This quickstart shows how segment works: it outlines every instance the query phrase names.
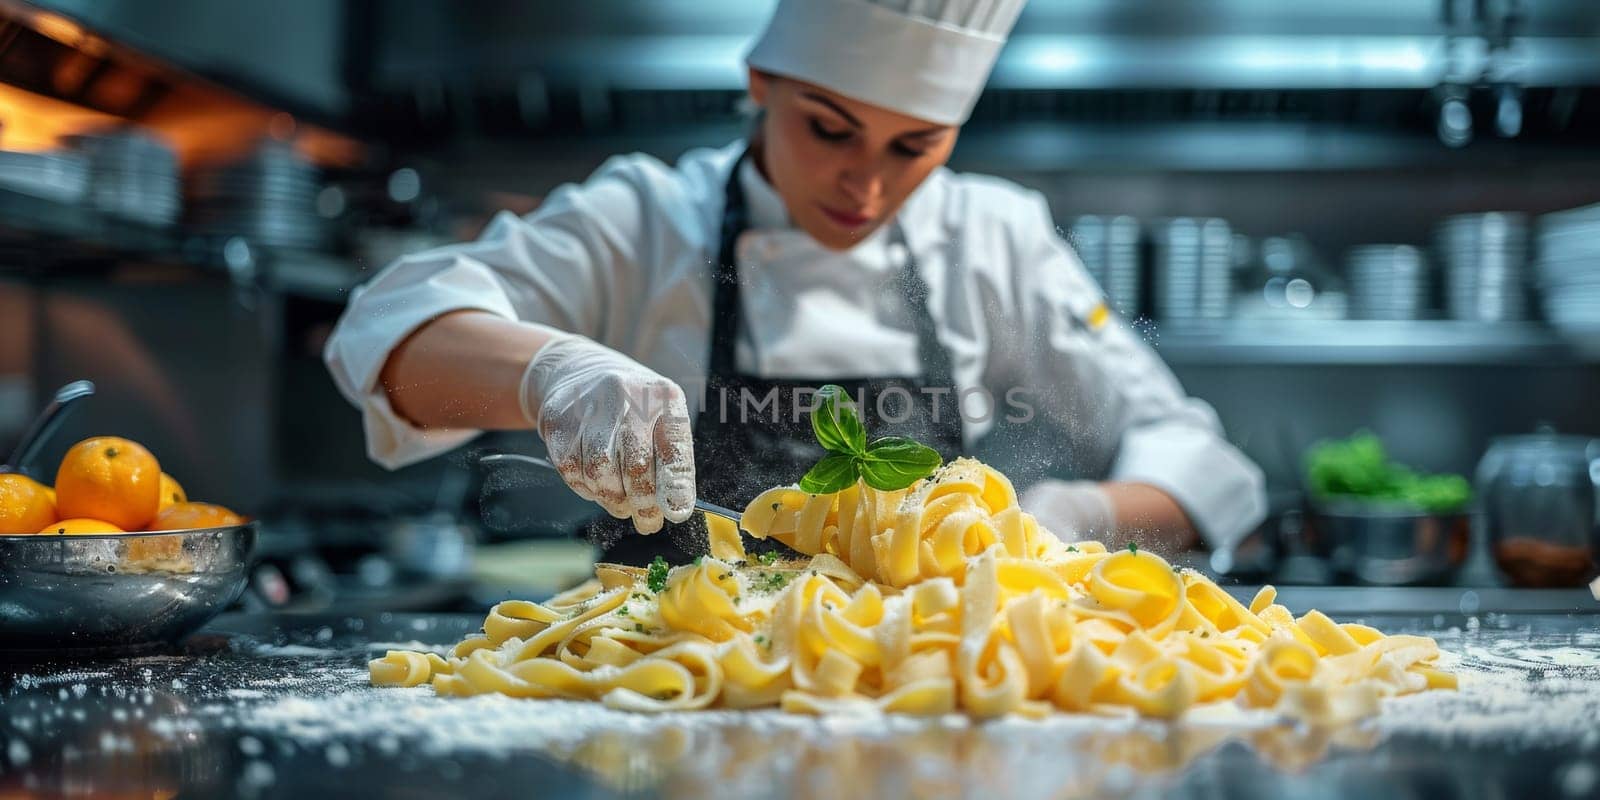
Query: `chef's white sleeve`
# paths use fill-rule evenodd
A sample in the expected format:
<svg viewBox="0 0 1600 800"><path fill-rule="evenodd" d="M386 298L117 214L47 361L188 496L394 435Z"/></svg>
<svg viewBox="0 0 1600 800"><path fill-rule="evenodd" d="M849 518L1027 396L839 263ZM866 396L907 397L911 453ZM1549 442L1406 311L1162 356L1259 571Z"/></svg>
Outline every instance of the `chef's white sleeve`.
<svg viewBox="0 0 1600 800"><path fill-rule="evenodd" d="M461 445L482 431L471 429L422 429L396 414L378 378L392 350L417 329L441 315L462 310L486 311L508 319L541 323L606 342L616 332L607 328L608 319L625 318L644 290L635 272L642 256L636 249L650 239L641 229L647 216L639 182L624 161L612 160L583 185L568 185L556 190L536 212L524 218L502 211L477 241L443 247L402 257L355 291L325 349L323 357L340 392L362 411L369 457L390 470L419 461Z"/></svg>
<svg viewBox="0 0 1600 800"><path fill-rule="evenodd" d="M1025 385L1039 414L1065 433L1064 447L1074 464L1100 470L1105 480L1151 484L1172 496L1212 548L1236 544L1266 516L1263 472L1225 438L1215 411L1203 401L1187 396L1173 374L1138 334L1125 322L1106 309L1102 293L1068 245L1057 234L1044 198L1034 194L1015 237L1017 322L994 343L1013 368L1001 371Z"/></svg>

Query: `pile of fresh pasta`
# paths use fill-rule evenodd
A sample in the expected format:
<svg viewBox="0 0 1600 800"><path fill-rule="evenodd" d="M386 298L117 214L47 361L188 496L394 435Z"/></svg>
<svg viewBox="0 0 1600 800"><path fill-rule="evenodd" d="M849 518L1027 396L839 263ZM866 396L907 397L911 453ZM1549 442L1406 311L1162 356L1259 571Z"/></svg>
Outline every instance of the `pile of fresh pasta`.
<svg viewBox="0 0 1600 800"><path fill-rule="evenodd" d="M671 570L598 564L596 578L543 604L506 600L490 611L481 632L442 655L394 650L369 665L373 685L414 686L429 681L438 695L497 693L520 697L586 699L634 711L772 707L809 713L867 709L914 714L1039 715L1061 711L1174 717L1197 705L1228 701L1327 724L1373 715L1384 697L1455 685L1455 677L1436 665L1441 653L1431 637L1384 635L1369 626L1336 623L1315 610L1296 619L1266 586L1247 607L1198 572L1176 569L1158 555L1134 549L1110 551L1096 542L1063 543L1020 509L1012 483L997 471L972 459L958 459L902 491L878 491L861 482L835 494L809 494L791 486L768 490L744 509L742 528L752 537L776 539L809 559L747 558L739 530L711 524L710 555Z"/></svg>

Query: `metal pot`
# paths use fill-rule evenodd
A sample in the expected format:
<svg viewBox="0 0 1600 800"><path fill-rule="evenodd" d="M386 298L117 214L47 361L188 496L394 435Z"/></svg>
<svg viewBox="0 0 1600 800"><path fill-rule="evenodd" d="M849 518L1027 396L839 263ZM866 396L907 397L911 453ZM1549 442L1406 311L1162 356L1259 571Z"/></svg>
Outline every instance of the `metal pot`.
<svg viewBox="0 0 1600 800"><path fill-rule="evenodd" d="M1469 553L1471 518L1469 513L1432 514L1407 506L1390 506L1344 502L1315 504L1308 516L1304 537L1311 552L1327 561L1336 574L1363 584L1382 585L1443 584L1452 580Z"/></svg>
<svg viewBox="0 0 1600 800"><path fill-rule="evenodd" d="M172 532L80 535L0 535L0 651L9 656L21 651L78 652L131 651L176 641L199 628L239 597L246 583L245 571L258 529L253 521L242 525Z"/></svg>
<svg viewBox="0 0 1600 800"><path fill-rule="evenodd" d="M1593 576L1600 561L1600 440L1579 436L1563 436L1546 429L1533 435L1494 438L1479 466L1476 484L1485 509L1488 544L1497 564L1514 585L1537 587L1581 586Z"/></svg>

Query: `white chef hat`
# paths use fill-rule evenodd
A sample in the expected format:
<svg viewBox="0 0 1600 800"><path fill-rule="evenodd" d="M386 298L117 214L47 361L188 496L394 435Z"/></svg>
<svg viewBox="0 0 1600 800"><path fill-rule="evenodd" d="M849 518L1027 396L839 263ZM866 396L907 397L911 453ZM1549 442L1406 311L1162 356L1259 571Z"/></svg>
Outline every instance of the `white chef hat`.
<svg viewBox="0 0 1600 800"><path fill-rule="evenodd" d="M967 119L1025 0L780 0L768 25L745 59L755 69L820 85L849 97L935 123L958 125Z"/></svg>

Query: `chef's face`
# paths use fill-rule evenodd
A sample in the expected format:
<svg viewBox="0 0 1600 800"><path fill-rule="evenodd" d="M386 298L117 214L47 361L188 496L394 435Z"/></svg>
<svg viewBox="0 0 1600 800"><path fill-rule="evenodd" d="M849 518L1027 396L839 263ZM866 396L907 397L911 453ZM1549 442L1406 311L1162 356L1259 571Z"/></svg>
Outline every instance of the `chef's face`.
<svg viewBox="0 0 1600 800"><path fill-rule="evenodd" d="M750 71L750 97L765 110L760 137L762 171L782 199L793 222L824 246L836 250L852 247L896 214L903 202L932 171L946 163L957 138L958 127L934 124L842 96L817 85Z"/></svg>

